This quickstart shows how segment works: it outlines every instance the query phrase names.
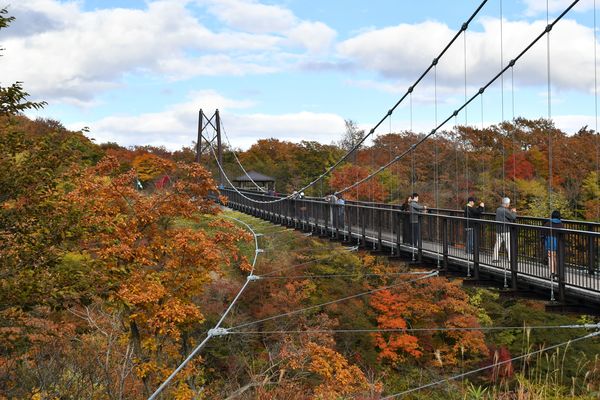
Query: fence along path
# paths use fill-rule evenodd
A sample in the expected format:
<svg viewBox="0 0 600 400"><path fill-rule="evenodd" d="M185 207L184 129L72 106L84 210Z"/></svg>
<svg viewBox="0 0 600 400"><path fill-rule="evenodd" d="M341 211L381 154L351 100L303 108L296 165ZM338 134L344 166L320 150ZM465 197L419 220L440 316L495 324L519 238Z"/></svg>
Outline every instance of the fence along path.
<svg viewBox="0 0 600 400"><path fill-rule="evenodd" d="M550 299L557 301L600 305L600 224L575 222L567 225L581 229L551 229L543 227L538 219L522 218L516 224L504 224L509 231L510 255L504 246L501 247L499 262L492 262L497 227L501 224L489 219L478 220L474 228L473 254L466 254L466 219L449 210L432 210L428 213L418 214L420 228L417 237L411 238L410 214L389 205L353 203L347 202L344 206L331 204L320 199L309 198L299 199L289 198L279 202L256 203L248 199L267 200L275 197L246 191L243 196L233 189L221 189L221 194L227 197L229 207L269 221L342 241L393 256L407 255L417 261L432 260L441 268L446 268L450 265L464 269L466 275L479 280L481 273L504 282L504 286L513 289L521 287L532 287L548 292ZM557 262L557 277L551 277L543 237L551 233L558 239Z"/></svg>

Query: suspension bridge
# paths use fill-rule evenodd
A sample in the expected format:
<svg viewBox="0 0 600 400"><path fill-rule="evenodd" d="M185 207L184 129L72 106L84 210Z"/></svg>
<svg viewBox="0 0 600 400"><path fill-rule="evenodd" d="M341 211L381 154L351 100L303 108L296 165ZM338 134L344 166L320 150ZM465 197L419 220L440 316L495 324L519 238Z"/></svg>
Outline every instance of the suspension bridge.
<svg viewBox="0 0 600 400"><path fill-rule="evenodd" d="M466 112L469 105L495 83L501 82L504 97L504 75L512 72L521 59L539 42L546 38L547 64L547 119L552 119L551 101L550 35L554 28L581 0L572 1L553 21L547 15L547 25L519 52L506 61L502 50L502 25L500 29L500 66L469 98L467 91L466 33L471 23L488 1L483 0L425 70L372 128L340 158L314 179L286 195L267 194L255 183L257 190L242 190L235 187L223 167L221 139L221 118L218 112L208 119L200 109L198 129L197 161L201 160L202 153L208 151L218 168L220 194L226 198L228 207L264 220L326 239L337 240L349 246L355 246L387 256L404 259L419 265L430 264L432 271L421 279L452 270L467 278L465 282L482 283L494 281L509 292L526 290L541 293L551 304L600 306L600 223L565 219L561 228L543 226L547 219L521 216L515 222L496 222L494 214L485 213L477 220L465 218L463 211L439 208L437 152L433 163L435 170L435 207L425 212L413 213L402 210L398 205L372 202L347 201L343 204L332 203L323 198L298 197L298 194L316 185L345 163L394 113L403 102L409 101L412 122L413 94L427 75L433 74L435 89L435 115L432 129L418 138L410 147L391 157L389 161L366 176L337 191L338 196L367 182L396 163L414 155L427 140L439 133L451 121ZM465 89L463 104L438 121L437 68L450 48L463 36ZM249 284L260 279L253 270L215 327L207 332L207 336L150 398L155 399L178 372L196 355L209 339L231 334L245 334L237 331L262 321L257 321L230 328L223 328L227 315ZM548 264L548 255L543 240L548 237L556 238L557 269L553 272ZM596 39L594 42L594 90L596 117L595 132L598 137L598 105ZM423 388L444 383L468 374L480 372L488 367L403 392L389 395L382 398L396 398ZM508 233L508 238L499 255L494 254L499 229ZM550 132L548 138L548 176L552 177L552 146ZM468 228L473 230L472 252L467 245ZM246 176L252 180L233 151L237 163ZM371 291L335 300L341 301L371 293ZM596 336L600 331L596 332L574 340L583 340ZM548 199L554 190L550 178L548 184ZM419 226L416 235L412 227L415 217ZM594 39L596 35L596 10L594 1ZM406 192L413 192L414 170L410 187L406 187ZM257 241L253 267L260 252ZM500 20L502 24L502 4L500 0ZM304 310L297 310L282 316L288 316ZM501 113L504 120L504 100ZM278 315L266 319L283 317Z"/></svg>

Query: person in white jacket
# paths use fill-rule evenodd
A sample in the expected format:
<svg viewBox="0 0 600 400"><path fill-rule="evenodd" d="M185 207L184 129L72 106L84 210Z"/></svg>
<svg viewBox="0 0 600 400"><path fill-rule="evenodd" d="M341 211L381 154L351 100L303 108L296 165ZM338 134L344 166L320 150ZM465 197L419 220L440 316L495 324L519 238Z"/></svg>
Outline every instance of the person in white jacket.
<svg viewBox="0 0 600 400"><path fill-rule="evenodd" d="M510 230L506 223L514 223L516 220L516 209L514 208L510 209L510 200L507 196L502 199L502 205L496 209L496 221L503 224L497 224L496 229L496 242L494 246L492 263L499 263L499 253L501 245L504 244L510 262Z"/></svg>

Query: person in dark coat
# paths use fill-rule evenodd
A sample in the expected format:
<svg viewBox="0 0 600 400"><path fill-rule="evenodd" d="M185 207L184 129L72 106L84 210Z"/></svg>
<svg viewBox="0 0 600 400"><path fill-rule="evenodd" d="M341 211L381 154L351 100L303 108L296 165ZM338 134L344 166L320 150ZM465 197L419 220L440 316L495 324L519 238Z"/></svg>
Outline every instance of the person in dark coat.
<svg viewBox="0 0 600 400"><path fill-rule="evenodd" d="M409 204L412 200L412 196L409 196L405 202L401 205L400 210L406 212L406 213L402 215L402 233L403 243L408 244L408 245L412 244L411 227L410 223Z"/></svg>
<svg viewBox="0 0 600 400"><path fill-rule="evenodd" d="M411 201L409 203L410 219L412 242L413 247L417 247L419 242L420 232L419 213L426 212L427 206L418 203L419 199L418 193L413 193Z"/></svg>
<svg viewBox="0 0 600 400"><path fill-rule="evenodd" d="M551 230L546 230L542 233L542 237L544 244L545 249L547 252L549 269L552 277L557 277L557 255L558 241L556 233ZM550 219L544 223L544 227L555 229L563 229L564 226L561 220L561 215L558 210L554 210L551 215Z"/></svg>
<svg viewBox="0 0 600 400"><path fill-rule="evenodd" d="M466 254L473 254L474 229L477 223L476 219L481 219L482 214L484 211L484 203L480 202L479 206L475 208L475 200L473 197L469 197L466 204L464 212L466 231Z"/></svg>

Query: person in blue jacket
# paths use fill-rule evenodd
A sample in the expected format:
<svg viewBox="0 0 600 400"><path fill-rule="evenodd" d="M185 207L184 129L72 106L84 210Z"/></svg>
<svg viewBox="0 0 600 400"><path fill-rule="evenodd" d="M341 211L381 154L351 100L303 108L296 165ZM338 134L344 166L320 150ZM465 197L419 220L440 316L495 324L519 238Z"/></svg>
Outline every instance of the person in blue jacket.
<svg viewBox="0 0 600 400"><path fill-rule="evenodd" d="M547 251L549 269L552 277L557 277L557 250L558 244L557 233L550 230L544 230L542 236L544 243L545 250ZM561 215L558 210L554 210L551 215L551 218L545 222L544 226L549 228L556 229L561 229L564 227L561 219Z"/></svg>

